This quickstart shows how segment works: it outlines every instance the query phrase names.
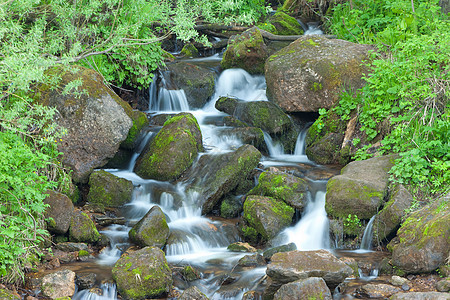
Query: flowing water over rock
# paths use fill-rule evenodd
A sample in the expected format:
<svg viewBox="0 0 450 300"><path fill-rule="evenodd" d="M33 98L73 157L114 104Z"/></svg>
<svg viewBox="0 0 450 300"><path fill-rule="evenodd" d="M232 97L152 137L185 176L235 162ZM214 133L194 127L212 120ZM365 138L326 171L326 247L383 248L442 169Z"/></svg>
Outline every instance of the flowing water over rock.
<svg viewBox="0 0 450 300"><path fill-rule="evenodd" d="M228 251L226 247L230 244L239 241L235 220L227 220L219 218L208 218L201 215L201 208L199 204L199 195L193 192L186 193L186 183L172 184L168 182L142 179L133 172L134 164L139 153L135 153L127 169L123 170L109 169L109 172L132 181L135 187L132 201L124 206L122 214L128 220L126 225L112 225L101 232L110 239L110 246L101 253L96 261L97 264L112 267L125 249L129 246L128 231L155 205L159 206L164 213L171 233L165 248L166 258L171 265L180 268L189 265L201 272L201 278L190 283L175 279L174 285L180 292L194 284L211 299L241 299L245 292L251 290L262 290L266 267L248 268L237 266L238 261L246 254ZM241 69L230 69L223 72L217 80L215 93L210 102L201 110L189 110L183 91L176 91L161 87L156 97L156 86L152 86L150 104L151 113L189 111L196 117L202 132L204 145L208 154L231 152L243 144L238 138L223 137L218 133L223 126L217 126L225 115L214 108L215 101L221 96L230 96L249 101L266 100L264 76L251 76ZM274 243L279 245L295 243L299 250L330 249L328 222L325 210L325 202L326 180L306 177L309 187L307 205L297 224L283 231ZM308 160L304 152L304 142L306 129L300 132L294 154L285 154L281 146L266 133L265 139L270 155L262 159L261 163L266 168L271 166L292 168L302 172L305 168L320 173L323 168ZM102 284L103 296L85 291L77 292L73 299L116 299L117 295L114 284ZM151 128L137 152L141 152L146 143L155 134Z"/></svg>

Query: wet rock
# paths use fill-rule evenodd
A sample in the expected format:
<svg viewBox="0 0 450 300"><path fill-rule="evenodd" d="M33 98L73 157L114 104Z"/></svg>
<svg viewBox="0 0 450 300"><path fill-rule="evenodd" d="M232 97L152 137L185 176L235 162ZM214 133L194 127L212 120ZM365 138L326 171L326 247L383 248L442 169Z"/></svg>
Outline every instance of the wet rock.
<svg viewBox="0 0 450 300"><path fill-rule="evenodd" d="M88 215L82 212L78 211L73 213L70 225L69 232L69 237L70 241L76 242L95 243L100 239L100 235L95 226L94 222L90 219Z"/></svg>
<svg viewBox="0 0 450 300"><path fill-rule="evenodd" d="M406 293L398 293L394 295L389 299L391 300L449 300L450 298L450 294L446 293L434 292L410 292Z"/></svg>
<svg viewBox="0 0 450 300"><path fill-rule="evenodd" d="M290 16L284 12L280 11L277 11L274 15L270 17L267 21L275 27L275 31L271 33L278 35L302 35L303 33L303 29L299 22L293 17Z"/></svg>
<svg viewBox="0 0 450 300"><path fill-rule="evenodd" d="M363 297L370 298L387 298L396 293L400 292L401 290L400 288L396 287L386 284L366 284L361 287L357 290L357 294Z"/></svg>
<svg viewBox="0 0 450 300"><path fill-rule="evenodd" d="M389 279L389 283L390 283L395 286L401 286L408 283L410 281L406 278L405 278L398 276L395 275L390 278L392 279Z"/></svg>
<svg viewBox="0 0 450 300"><path fill-rule="evenodd" d="M242 267L254 267L267 265L263 257L259 254L255 253L256 254L248 255L247 255L238 260L238 265Z"/></svg>
<svg viewBox="0 0 450 300"><path fill-rule="evenodd" d="M202 206L202 214L206 214L212 211L222 197L236 188L240 182L246 180L248 175L258 164L261 157L261 153L257 149L250 145L243 145L233 152L224 154L212 155L202 155L196 164L189 172L186 177L193 181L188 188L188 192L196 192L201 194L201 203L198 204Z"/></svg>
<svg viewBox="0 0 450 300"><path fill-rule="evenodd" d="M449 292L450 290L450 278L446 278L446 279L441 280L437 282L436 286L436 290L440 292Z"/></svg>
<svg viewBox="0 0 450 300"><path fill-rule="evenodd" d="M156 205L151 208L143 218L129 231L129 237L132 242L142 247L151 246L162 248L166 243L167 239L169 235L169 228L167 224L165 216L160 207Z"/></svg>
<svg viewBox="0 0 450 300"><path fill-rule="evenodd" d="M181 296L177 299L182 300L208 300L209 298L204 294L195 286L191 286L181 294Z"/></svg>
<svg viewBox="0 0 450 300"><path fill-rule="evenodd" d="M129 130L132 126L132 121L121 105L128 105L103 83L103 79L101 75L94 71L77 65L76 69L66 71L62 68L51 69L48 75L61 76L62 82L59 89L54 90L45 85L40 87L40 96L38 100L41 104L54 107L59 111L55 120L57 124L67 129L67 133L58 144L58 150L62 152L64 165L73 170L72 177L76 183L86 183L91 172L96 168L104 166L110 158L114 156L122 142L127 138ZM76 91L87 91L87 93L61 93L60 91L71 82L82 78L82 85Z"/></svg>
<svg viewBox="0 0 450 300"><path fill-rule="evenodd" d="M340 260L342 261L351 268L352 268L353 272L353 276L357 277L361 276L359 274L359 267L357 262L354 258L346 257L341 257Z"/></svg>
<svg viewBox="0 0 450 300"><path fill-rule="evenodd" d="M143 130L149 125L149 121L146 114L144 112L137 110L133 110L129 104L125 102L119 102L124 109L126 113L132 121L132 125L129 131L126 139L121 143L120 148L128 150L134 150L138 146L140 141L143 136Z"/></svg>
<svg viewBox="0 0 450 300"><path fill-rule="evenodd" d="M446 262L450 248L448 241L450 238L450 212L448 203L450 198L450 193L449 193L410 215L402 225L397 234L399 242L393 241L388 245L392 250L392 263L406 273L424 273L434 271Z"/></svg>
<svg viewBox="0 0 450 300"><path fill-rule="evenodd" d="M315 35L313 36L304 36L298 39L268 58L265 65L265 74L267 85L267 94L269 99L277 104L286 112L316 112L321 108L329 108L338 101L340 94L347 85L356 90L362 87L365 81L361 78L366 69L361 62L368 59L368 51L374 48L372 46L357 44L337 39L328 39L322 36Z"/></svg>
<svg viewBox="0 0 450 300"><path fill-rule="evenodd" d="M68 270L56 271L58 272L48 274L43 277L41 285L41 290L43 295L52 299L55 299L63 297L70 297L74 295L75 289L75 272Z"/></svg>
<svg viewBox="0 0 450 300"><path fill-rule="evenodd" d="M256 291L248 291L244 293L242 297L242 300L260 300L261 298L261 294Z"/></svg>
<svg viewBox="0 0 450 300"><path fill-rule="evenodd" d="M227 248L227 250L237 252L257 252L257 249L253 247L247 243L239 242L238 242L230 244Z"/></svg>
<svg viewBox="0 0 450 300"><path fill-rule="evenodd" d="M398 185L393 188L393 190L390 194L388 202L384 205L383 209L378 213L373 223L373 230L374 244L378 244L379 242L383 242L387 240L387 238L392 237L400 226L402 219L405 215L407 210L411 205L413 201L412 195L407 191L403 185Z"/></svg>
<svg viewBox="0 0 450 300"><path fill-rule="evenodd" d="M126 179L118 177L110 173L103 170L96 170L90 175L89 180L90 189L86 200L90 203L102 205L105 207L119 207L131 201L134 186L132 182Z"/></svg>
<svg viewBox="0 0 450 300"><path fill-rule="evenodd" d="M355 215L360 219L369 219L376 214L379 207L383 204L383 200L386 193L389 176L388 172L392 166L396 156L385 156L381 157L377 157L362 161L356 161L352 162L343 168L340 175L336 176L329 180L327 184L326 203L326 210L329 215L340 218L346 218L349 214Z"/></svg>
<svg viewBox="0 0 450 300"><path fill-rule="evenodd" d="M112 224L125 225L126 223L126 219L123 217L112 217L104 215L95 215L94 217L95 221L98 225L106 227L107 226L114 225Z"/></svg>
<svg viewBox="0 0 450 300"><path fill-rule="evenodd" d="M191 166L198 153L203 150L201 131L195 117L189 113L180 113L165 122L163 127L151 141L148 147L139 157L136 163L135 172L143 178L150 179L155 179L163 181L173 180L179 177L185 170Z"/></svg>
<svg viewBox="0 0 450 300"><path fill-rule="evenodd" d="M282 172L277 172L267 171L260 174L257 186L247 193L247 195L257 195L271 197L284 202L294 208L302 211L306 204L307 199L306 196L307 185L305 180L290 174Z"/></svg>
<svg viewBox="0 0 450 300"><path fill-rule="evenodd" d="M292 218L294 214L294 209L283 202L270 197L250 195L246 199L244 203L244 219L248 226L255 229L257 233L261 236L263 240L267 241L275 237L280 232L292 223Z"/></svg>
<svg viewBox="0 0 450 300"><path fill-rule="evenodd" d="M184 45L180 53L181 56L190 58L194 58L199 56L199 54L198 50L193 44L189 43Z"/></svg>
<svg viewBox="0 0 450 300"><path fill-rule="evenodd" d="M185 62L175 62L177 63L167 64L167 71L164 71L165 78L173 85L172 89L180 89L184 90L190 108L201 108L206 104L214 93L215 87L215 73L213 70Z"/></svg>
<svg viewBox="0 0 450 300"><path fill-rule="evenodd" d="M260 151L267 152L267 147L264 140L264 135L263 131L259 128L255 127L248 127L246 124L244 127L224 129L220 131L220 137L233 137L237 138L243 142L241 143L252 145Z"/></svg>
<svg viewBox="0 0 450 300"><path fill-rule="evenodd" d="M303 300L315 299L332 300L331 293L325 282L322 278L315 277L311 277L306 279L302 279L289 283L282 285L275 294L273 299L276 300L292 299Z"/></svg>
<svg viewBox="0 0 450 300"><path fill-rule="evenodd" d="M117 261L112 270L113 279L115 280L119 292L125 299L137 299L156 298L168 293L170 291L172 283L172 273L165 258L164 252L155 247L145 247L144 249L126 253Z"/></svg>
<svg viewBox="0 0 450 300"><path fill-rule="evenodd" d="M295 243L290 243L288 244L279 246L271 248L268 249L263 252L263 256L265 259L265 260L269 261L275 253L292 251L295 250L297 250L297 247Z"/></svg>
<svg viewBox="0 0 450 300"><path fill-rule="evenodd" d="M182 275L184 280L188 282L190 282L201 278L199 271L192 267L193 266L187 265L189 266L184 266L182 270L181 271L181 275Z"/></svg>
<svg viewBox="0 0 450 300"><path fill-rule="evenodd" d="M237 68L241 68L252 74L264 74L264 64L269 55L263 38L259 29L255 27L247 30L241 34L236 36L232 36L229 40L227 48L224 54L221 63L222 69Z"/></svg>
<svg viewBox="0 0 450 300"><path fill-rule="evenodd" d="M76 283L78 287L79 290L89 289L93 287L95 284L97 275L94 273L87 273L89 274L77 275L76 278Z"/></svg>
<svg viewBox="0 0 450 300"><path fill-rule="evenodd" d="M74 206L71 200L66 195L53 191L47 191L48 196L45 198L44 203L49 205L45 211L44 215L47 220L47 229L51 232L58 234L64 234L68 231L70 224L71 218L74 211Z"/></svg>
<svg viewBox="0 0 450 300"><path fill-rule="evenodd" d="M251 126L259 128L268 133L272 137L278 139L282 142L286 152L291 152L294 150L297 137L297 133L294 127L294 123L286 113L274 103L267 101L247 101L226 97L221 97L216 102L215 106L218 110L222 111Z"/></svg>
<svg viewBox="0 0 450 300"><path fill-rule="evenodd" d="M88 247L86 243L80 243L66 242L62 242L64 243L59 243L55 245L55 248L65 252L73 252L84 251L88 251Z"/></svg>
<svg viewBox="0 0 450 300"><path fill-rule="evenodd" d="M239 216L243 210L243 205L241 201L241 197L237 196L229 196L224 198L221 204L220 211L220 216L224 218L235 218Z"/></svg>
<svg viewBox="0 0 450 300"><path fill-rule="evenodd" d="M298 280L299 279L305 279L309 277L322 277L330 288L334 288L346 278L352 274L353 270L343 262L336 258L333 254L326 250L308 251L293 251L273 254L271 264L268 264L266 273L275 282L283 284Z"/></svg>

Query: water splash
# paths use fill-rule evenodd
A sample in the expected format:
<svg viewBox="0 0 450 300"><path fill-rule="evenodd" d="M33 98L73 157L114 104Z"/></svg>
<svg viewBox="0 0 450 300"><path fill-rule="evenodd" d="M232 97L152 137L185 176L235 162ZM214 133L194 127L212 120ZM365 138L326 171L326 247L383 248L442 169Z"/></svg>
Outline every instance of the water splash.
<svg viewBox="0 0 450 300"><path fill-rule="evenodd" d="M373 237L373 223L375 219L376 215L375 215L373 216L372 216L367 225L365 229L361 243L360 249L363 250L371 250L372 241Z"/></svg>

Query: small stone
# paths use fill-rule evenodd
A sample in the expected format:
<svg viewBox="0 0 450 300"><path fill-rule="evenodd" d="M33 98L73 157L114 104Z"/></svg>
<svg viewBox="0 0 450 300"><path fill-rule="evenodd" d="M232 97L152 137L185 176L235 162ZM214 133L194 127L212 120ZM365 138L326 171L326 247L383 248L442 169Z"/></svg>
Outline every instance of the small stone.
<svg viewBox="0 0 450 300"><path fill-rule="evenodd" d="M76 279L76 283L78 287L79 290L89 289L93 287L95 283L97 275L94 273L88 273L90 274L77 275Z"/></svg>
<svg viewBox="0 0 450 300"><path fill-rule="evenodd" d="M227 248L227 250L235 252L257 252L256 248L253 247L247 243L239 242L238 242L230 244Z"/></svg>
<svg viewBox="0 0 450 300"><path fill-rule="evenodd" d="M437 281L436 287L437 291L442 292L449 292L450 290L450 278L445 278L447 279L441 280L438 283Z"/></svg>
<svg viewBox="0 0 450 300"><path fill-rule="evenodd" d="M401 286L401 287L403 291L408 291L410 288L408 284L406 283Z"/></svg>
<svg viewBox="0 0 450 300"><path fill-rule="evenodd" d="M401 286L408 283L408 279L398 276L392 276L390 280L389 279L389 283L390 283L395 286Z"/></svg>

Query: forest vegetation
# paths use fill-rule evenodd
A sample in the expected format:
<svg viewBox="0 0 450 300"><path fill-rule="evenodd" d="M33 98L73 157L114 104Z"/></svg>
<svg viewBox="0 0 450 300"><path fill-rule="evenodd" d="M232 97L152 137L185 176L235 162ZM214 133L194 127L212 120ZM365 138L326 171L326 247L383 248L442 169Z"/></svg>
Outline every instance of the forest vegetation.
<svg viewBox="0 0 450 300"><path fill-rule="evenodd" d="M20 282L23 278L23 268L31 261L39 259L41 245L45 244L46 234L43 217L45 193L49 188L65 192L70 186L70 173L62 165L57 146L65 131L54 123L55 109L38 105L32 98L33 93L42 83L58 90L58 78L48 76L47 70L57 66L72 68L78 65L89 67L99 72L110 85L146 88L151 82L153 73L164 61L163 41L175 36L180 40L208 43L206 36L200 34L194 27L201 23L250 26L264 20L271 7L262 0L106 0L0 0L0 251L0 275L4 282ZM353 42L375 44L379 50L373 52L366 86L358 91L349 90L341 96L340 104L333 109L345 119L355 110L369 139L379 134L381 121L387 120L390 126L382 142L381 153L399 153L400 157L391 171L393 180L408 185L419 199L428 199L449 192L450 172L450 101L450 26L448 15L442 13L437 1L354 0L337 4L323 17L327 33ZM60 93L85 93L80 88L82 82L75 80ZM358 152L356 159L363 159L371 156L365 150L368 145ZM321 110L320 119L326 118L328 112Z"/></svg>

